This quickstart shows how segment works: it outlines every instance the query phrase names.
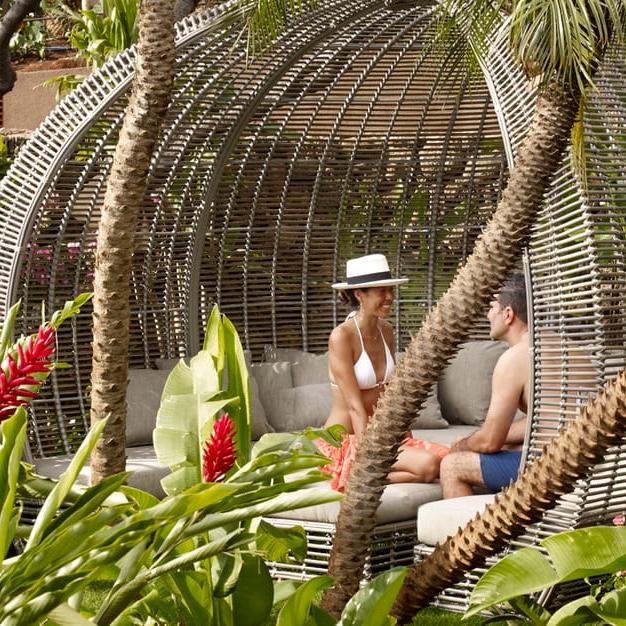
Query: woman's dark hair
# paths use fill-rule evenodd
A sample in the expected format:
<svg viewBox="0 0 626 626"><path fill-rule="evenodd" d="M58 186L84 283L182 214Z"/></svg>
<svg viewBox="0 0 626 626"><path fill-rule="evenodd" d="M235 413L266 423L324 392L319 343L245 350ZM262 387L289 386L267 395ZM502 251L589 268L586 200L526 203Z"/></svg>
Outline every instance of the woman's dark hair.
<svg viewBox="0 0 626 626"><path fill-rule="evenodd" d="M338 291L338 296L341 303L349 307L354 310L359 308L360 303L355 294L356 289L346 289ZM367 291L367 288L360 288L361 291Z"/></svg>

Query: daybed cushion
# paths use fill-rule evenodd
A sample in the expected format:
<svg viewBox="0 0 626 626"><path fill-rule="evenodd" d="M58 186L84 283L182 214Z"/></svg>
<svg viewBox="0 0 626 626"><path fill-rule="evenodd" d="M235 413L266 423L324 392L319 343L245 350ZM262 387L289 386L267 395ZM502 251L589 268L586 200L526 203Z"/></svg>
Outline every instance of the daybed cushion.
<svg viewBox="0 0 626 626"><path fill-rule="evenodd" d="M485 495L476 495L429 502L420 507L417 511L417 537L419 543L434 546L445 541L450 536L456 533L459 527L463 527L489 504L495 499L495 493Z"/></svg>
<svg viewBox="0 0 626 626"><path fill-rule="evenodd" d="M425 503L441 498L441 489L439 484L414 483L416 484L393 484L386 487L383 493L380 505L376 514L376 524L383 524L403 521L414 518L419 507ZM273 517L314 522L335 523L339 512L340 501L323 504L280 513ZM313 485L317 487L330 489L330 482L326 482Z"/></svg>
<svg viewBox="0 0 626 626"><path fill-rule="evenodd" d="M146 491L160 498L166 496L159 481L169 473L169 469L159 464L152 446L126 447L127 460L126 465L127 471L133 472L127 481L129 485ZM36 471L40 474L53 478L58 478L65 471L71 460L72 456L63 456L58 457L39 459L35 461ZM88 486L90 477L90 466L84 466L80 474L77 482Z"/></svg>
<svg viewBox="0 0 626 626"><path fill-rule="evenodd" d="M169 372L165 371L149 369L129 369L129 381L127 393L128 411L126 430L126 440L128 446L148 445L152 443L152 435L156 422L156 416L160 405L161 395Z"/></svg>
<svg viewBox="0 0 626 626"><path fill-rule="evenodd" d="M459 352L446 368L438 384L438 396L444 418L451 424L457 424L480 425L484 420L489 406L491 395L491 382L493 370L498 359L506 349L506 344L502 342L486 341L474 341L463 344Z"/></svg>
<svg viewBox="0 0 626 626"><path fill-rule="evenodd" d="M432 441L439 444L449 446L457 439L460 437L465 437L477 430L476 426L458 425L451 425L447 428L439 429L412 429L412 438L421 439Z"/></svg>

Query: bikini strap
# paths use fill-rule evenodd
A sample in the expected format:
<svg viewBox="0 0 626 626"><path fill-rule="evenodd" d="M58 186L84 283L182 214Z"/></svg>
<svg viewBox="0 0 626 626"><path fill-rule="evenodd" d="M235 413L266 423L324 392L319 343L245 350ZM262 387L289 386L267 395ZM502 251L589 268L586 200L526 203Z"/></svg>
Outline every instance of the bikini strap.
<svg viewBox="0 0 626 626"><path fill-rule="evenodd" d="M354 322L360 339L362 350L364 352L366 351L365 348L361 332L356 319L356 315L352 318Z"/></svg>

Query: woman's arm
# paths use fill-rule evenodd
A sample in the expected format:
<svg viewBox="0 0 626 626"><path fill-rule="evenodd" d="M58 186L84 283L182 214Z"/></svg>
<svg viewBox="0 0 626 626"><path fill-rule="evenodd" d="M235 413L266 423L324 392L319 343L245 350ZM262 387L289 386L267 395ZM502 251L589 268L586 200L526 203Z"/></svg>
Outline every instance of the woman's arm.
<svg viewBox="0 0 626 626"><path fill-rule="evenodd" d="M353 354L348 330L339 325L331 334L329 340L329 368L335 382L343 396L350 419L353 430L359 441L365 431L368 418L363 404L361 391L358 386L354 373Z"/></svg>

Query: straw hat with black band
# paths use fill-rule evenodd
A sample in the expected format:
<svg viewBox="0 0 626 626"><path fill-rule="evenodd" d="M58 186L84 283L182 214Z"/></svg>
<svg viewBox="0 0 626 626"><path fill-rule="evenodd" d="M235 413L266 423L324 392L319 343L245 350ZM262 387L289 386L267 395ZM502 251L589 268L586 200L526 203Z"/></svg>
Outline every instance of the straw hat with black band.
<svg viewBox="0 0 626 626"><path fill-rule="evenodd" d="M346 290L384 286L393 286L406 283L409 279L405 277L399 278L392 278L388 263L386 257L382 254L372 254L348 260L346 266L346 282L334 283L331 288L338 290Z"/></svg>

